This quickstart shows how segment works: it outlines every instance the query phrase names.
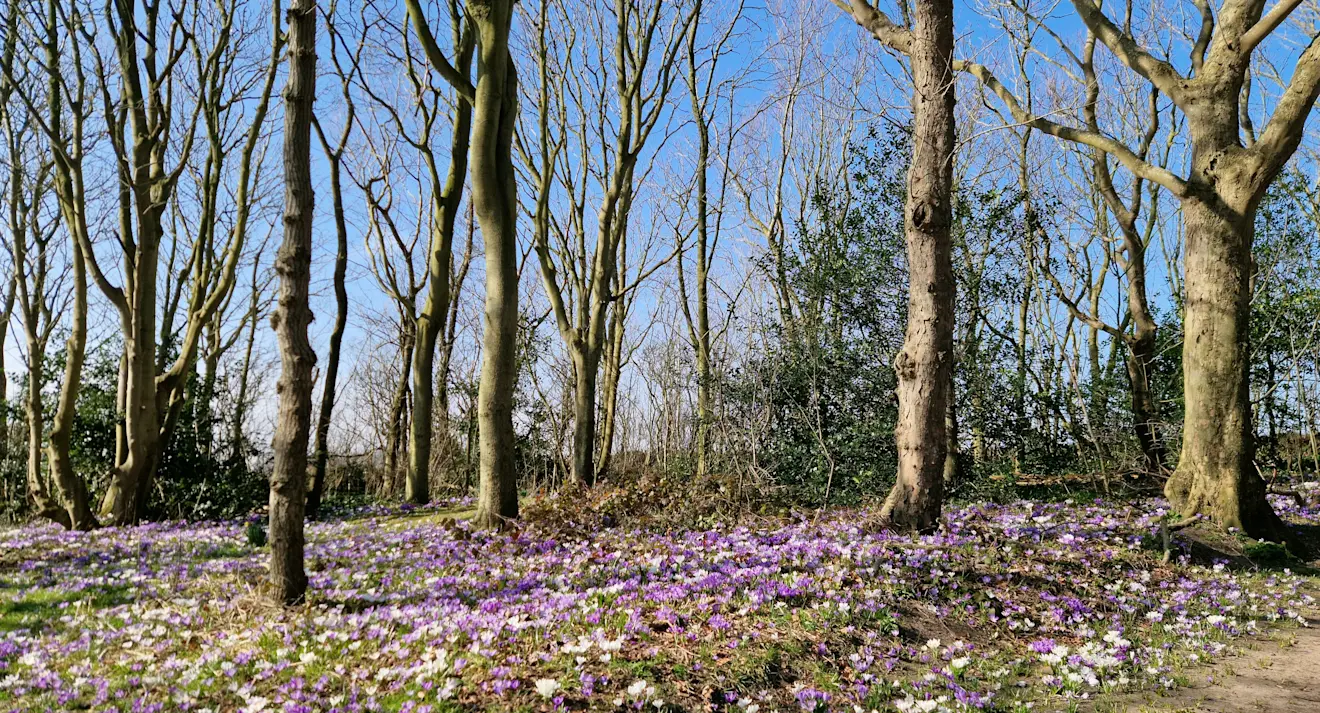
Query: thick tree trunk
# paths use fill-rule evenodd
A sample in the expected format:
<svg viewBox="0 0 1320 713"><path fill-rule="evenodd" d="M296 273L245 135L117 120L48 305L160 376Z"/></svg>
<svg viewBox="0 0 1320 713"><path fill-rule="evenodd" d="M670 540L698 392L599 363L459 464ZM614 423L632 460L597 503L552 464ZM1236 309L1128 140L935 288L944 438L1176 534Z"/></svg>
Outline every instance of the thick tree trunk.
<svg viewBox="0 0 1320 713"><path fill-rule="evenodd" d="M944 470L947 447L946 400L950 397L955 319L951 237L952 209L952 165L954 146L953 8L951 0L921 0L917 1L911 55L915 89L913 151L909 172L905 230L910 278L907 327L904 346L896 360L899 408L896 436L899 460L898 478L882 509L882 518L895 528L926 531L938 525L942 503Z"/></svg>
<svg viewBox="0 0 1320 713"><path fill-rule="evenodd" d="M1288 537L1284 525L1267 502L1265 485L1254 468L1253 426L1251 417L1248 378L1251 249L1253 237L1253 211L1231 207L1214 195L1194 194L1182 201L1186 238L1185 263L1185 317L1183 358L1185 402L1182 455L1164 493L1182 515L1206 514L1222 527L1234 527L1253 537L1281 541ZM1227 186L1220 185L1219 191L1222 196Z"/></svg>
<svg viewBox="0 0 1320 713"><path fill-rule="evenodd" d="M126 362L124 392L124 431L126 444L122 460L116 464L101 507L101 515L115 525L131 525L137 522L145 506L160 454L161 431L156 378L156 270L159 236L158 230L153 238L144 237L138 248L137 275L131 301L130 333L126 343ZM145 224L141 234L153 229Z"/></svg>
<svg viewBox="0 0 1320 713"><path fill-rule="evenodd" d="M577 353L573 358L575 378L574 408L573 461L571 477L575 485L590 487L594 486L596 473L594 465L594 459L596 427L596 405L598 366L600 361L599 354L594 355Z"/></svg>
<svg viewBox="0 0 1320 713"><path fill-rule="evenodd" d="M304 601L307 583L303 562L305 486L311 408L312 374L316 357L306 334L313 315L309 307L309 292L314 196L310 172L310 135L315 88L316 56L316 0L294 0L287 12L290 68L285 93L284 159L285 182L284 240L275 263L280 279L279 305L272 321L277 335L281 360L281 375L277 387L279 405L273 445L274 464L270 482L270 578L273 599L287 605Z"/></svg>
<svg viewBox="0 0 1320 713"><path fill-rule="evenodd" d="M331 160L330 181L336 231L337 247L333 281L336 304L336 314L334 326L330 337L322 395L316 428L314 455L314 468L306 505L306 518L314 520L319 517L324 490L329 456L328 447L328 438L336 396L338 367L348 311L348 299L346 289L346 273L348 254L347 228L345 219L341 185L341 155L332 155Z"/></svg>
<svg viewBox="0 0 1320 713"><path fill-rule="evenodd" d="M480 481L475 525L495 528L518 515L517 477L514 454L515 440L512 418L516 369L516 336L518 325L517 235L516 230L517 207L516 178L511 156L517 104L517 76L508 45L514 0L485 0L475 14L479 52L478 77L475 90L471 167L473 202L485 245L486 283L482 370L479 384L478 399Z"/></svg>

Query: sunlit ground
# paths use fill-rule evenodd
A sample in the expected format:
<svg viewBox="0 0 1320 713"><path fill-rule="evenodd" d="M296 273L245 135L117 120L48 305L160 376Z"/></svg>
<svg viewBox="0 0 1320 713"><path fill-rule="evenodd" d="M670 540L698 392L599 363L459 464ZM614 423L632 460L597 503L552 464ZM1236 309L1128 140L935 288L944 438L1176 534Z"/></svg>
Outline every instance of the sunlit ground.
<svg viewBox="0 0 1320 713"><path fill-rule="evenodd" d="M1195 666L1227 655L1235 639L1273 627L1296 627L1316 610L1316 581L1285 560L1265 570L1194 564L1184 554L1162 564L1161 502L1139 505L1093 502L972 506L952 511L940 535L910 539L872 530L873 511L851 509L760 524L662 533L617 527L587 530L536 523L501 535L469 530L470 502L449 503L412 511L373 509L309 527L310 603L292 611L273 607L262 595L266 551L249 544L244 522L158 524L77 534L42 525L0 532L0 709L19 711L431 711L484 710L855 711L1054 710L1121 691L1176 688ZM1320 524L1320 509L1278 500L1293 521Z"/></svg>

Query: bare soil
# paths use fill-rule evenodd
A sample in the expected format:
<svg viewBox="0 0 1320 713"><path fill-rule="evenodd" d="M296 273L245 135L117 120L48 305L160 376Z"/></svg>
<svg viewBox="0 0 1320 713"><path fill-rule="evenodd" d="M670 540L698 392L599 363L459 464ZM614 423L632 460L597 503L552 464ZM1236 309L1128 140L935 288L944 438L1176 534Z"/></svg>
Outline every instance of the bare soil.
<svg viewBox="0 0 1320 713"><path fill-rule="evenodd" d="M1320 620L1312 620L1309 627L1276 630L1258 638L1239 642L1241 653L1210 668L1189 672L1190 685L1163 695L1150 692L1096 702L1095 712L1165 713L1194 711L1212 713L1320 713Z"/></svg>

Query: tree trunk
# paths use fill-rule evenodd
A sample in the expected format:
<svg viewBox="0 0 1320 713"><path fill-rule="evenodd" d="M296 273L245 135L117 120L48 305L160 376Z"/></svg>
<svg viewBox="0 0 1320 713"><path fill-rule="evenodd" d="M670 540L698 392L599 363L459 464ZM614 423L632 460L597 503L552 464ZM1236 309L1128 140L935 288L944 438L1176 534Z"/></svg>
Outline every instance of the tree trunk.
<svg viewBox="0 0 1320 713"><path fill-rule="evenodd" d="M258 287L254 277L251 313L242 365L240 370L238 391L231 426L231 443L233 450L231 457L236 467L241 459L246 458L244 425L249 398L250 380L258 317Z"/></svg>
<svg viewBox="0 0 1320 713"><path fill-rule="evenodd" d="M949 395L946 399L946 412L945 416L946 432L946 453L943 470L943 480L945 492L962 479L964 466L962 460L959 439L959 429L956 405L956 398L951 369Z"/></svg>
<svg viewBox="0 0 1320 713"><path fill-rule="evenodd" d="M319 516L324 490L329 455L328 450L328 437L336 396L337 378L343 335L345 330L348 310L348 299L346 289L346 273L348 254L347 229L345 218L341 184L341 154L331 155L330 181L336 231L337 249L333 280L336 303L336 314L334 326L330 337L323 388L316 430L314 456L314 469L306 503L306 517L315 521Z"/></svg>
<svg viewBox="0 0 1320 713"><path fill-rule="evenodd" d="M10 454L9 429L9 420L8 385L5 354L9 329L14 307L18 280L17 273L19 266L15 266L15 272L11 277L6 291L3 309L0 313L0 468L6 468Z"/></svg>
<svg viewBox="0 0 1320 713"><path fill-rule="evenodd" d="M28 343L28 387L26 403L27 431L27 482L29 496L35 515L52 520L67 528L72 525L67 512L49 493L42 470L42 446L44 426L43 404L41 393L43 384L42 375L43 351L30 337Z"/></svg>
<svg viewBox="0 0 1320 713"><path fill-rule="evenodd" d="M1254 447L1248 383L1250 276L1254 210L1235 209L1208 191L1182 199L1186 238L1185 263L1185 316L1183 361L1185 400L1182 453L1176 470L1165 486L1165 494L1182 515L1206 514L1222 527L1235 527L1251 537L1282 541L1287 538L1286 529L1267 501L1265 484L1254 469ZM1221 178L1220 195L1227 189Z"/></svg>
<svg viewBox="0 0 1320 713"><path fill-rule="evenodd" d="M412 391L413 395L410 424L407 471L405 477L404 498L407 503L425 504L429 501L430 483L429 478L433 431L434 365L435 347L440 326L431 317L420 317L417 324L417 342L413 352L412 375ZM431 301L433 295L428 295L427 302Z"/></svg>
<svg viewBox="0 0 1320 713"><path fill-rule="evenodd" d="M1127 371L1131 397L1131 409L1135 431L1142 454L1146 471L1153 474L1161 473L1164 469L1165 453L1156 426L1158 406L1151 388L1150 377L1156 347L1153 323L1148 332L1138 320L1136 331L1128 346Z"/></svg>
<svg viewBox="0 0 1320 713"><path fill-rule="evenodd" d="M475 15L480 56L475 94L471 160L472 199L485 244L486 284L482 369L478 395L480 480L475 525L493 528L518 515L517 476L514 457L515 439L512 418L516 368L516 335L518 327L517 216L516 176L511 157L517 105L517 76L508 45L514 0L488 0Z"/></svg>
<svg viewBox="0 0 1320 713"><path fill-rule="evenodd" d="M72 528L84 531L94 529L98 524L90 506L88 490L84 481L73 469L70 454L71 440L85 354L88 316L86 262L78 244L75 240L70 248L73 256L74 288L70 332L67 342L64 378L50 434L47 455L52 477L58 488Z"/></svg>
<svg viewBox="0 0 1320 713"><path fill-rule="evenodd" d="M955 319L951 237L952 211L952 163L954 148L953 8L951 0L919 0L916 6L911 58L915 86L913 152L909 170L905 228L909 269L908 319L904 346L896 360L899 407L896 435L899 461L898 478L882 509L882 518L898 529L928 530L938 525L942 503L944 470L947 447L946 400L950 397Z"/></svg>
<svg viewBox="0 0 1320 713"><path fill-rule="evenodd" d="M310 135L315 88L316 56L316 0L294 0L287 13L290 69L284 96L286 106L283 159L285 174L284 239L275 264L280 280L279 304L273 320L281 357L281 375L277 387L279 403L273 447L275 460L271 477L269 516L271 557L270 576L273 599L287 605L300 603L305 597L307 581L303 563L305 486L315 354L306 335L313 316L309 307L309 292L314 196L310 172Z"/></svg>
<svg viewBox="0 0 1320 713"><path fill-rule="evenodd" d="M706 475L710 466L710 432L712 425L712 401L710 392L712 384L711 353L711 336L708 289L709 275L709 219L707 173L709 158L709 140L706 120L703 115L698 122L699 143L697 177L697 214L696 221L697 239L695 323L694 327L697 388L697 422L696 445L697 457L696 472L699 477Z"/></svg>
<svg viewBox="0 0 1320 713"><path fill-rule="evenodd" d="M392 496L399 492L399 456L405 447L404 443L405 423L407 419L409 390L415 344L408 318L404 317L400 335L400 373L391 402L386 437L386 460L382 494Z"/></svg>
<svg viewBox="0 0 1320 713"><path fill-rule="evenodd" d="M604 381L601 398L601 418L599 446L596 462L596 476L598 480L606 476L611 465L615 436L617 428L617 409L623 357L623 327L621 323L622 315L626 311L622 299L611 312L606 345L608 353L605 358Z"/></svg>
<svg viewBox="0 0 1320 713"><path fill-rule="evenodd" d="M457 215L462 197L463 182L466 177L472 114L471 105L460 97L457 102L450 156L450 164L445 184L433 206L433 223L428 263L428 292L416 323L416 342L413 355L413 404L410 435L409 464L405 489L405 500L422 505L429 501L430 480L429 476L434 424L433 415L436 340L445 333L451 294L451 274L453 270L453 241ZM460 52L459 67L467 76L471 63L471 39ZM434 177L438 177L434 160L428 159Z"/></svg>
<svg viewBox="0 0 1320 713"><path fill-rule="evenodd" d="M154 238L144 237L138 247L135 285L131 299L130 331L125 345L126 361L124 392L124 429L126 445L122 460L116 464L101 507L101 514L115 525L131 525L137 522L145 505L160 453L160 427L156 378L156 270L159 236L158 229ZM139 233L147 233L153 229L148 218Z"/></svg>
<svg viewBox="0 0 1320 713"><path fill-rule="evenodd" d="M577 352L573 359L575 378L574 403L573 466L571 477L575 485L590 487L594 486L596 473L594 463L596 424L596 403L598 368L600 360L599 353L594 354Z"/></svg>
<svg viewBox="0 0 1320 713"><path fill-rule="evenodd" d="M1031 299L1034 287L1035 248L1037 221L1031 190L1029 158L1028 150L1031 132L1024 130L1020 138L1019 188L1023 205L1023 222L1022 237L1024 249L1022 267L1024 277L1017 307L1017 327L1015 348L1016 366L1013 399L1013 430L1012 459L1015 472L1020 472L1021 463L1025 456L1025 444L1023 436L1029 427L1030 419L1027 409L1029 338L1028 321Z"/></svg>

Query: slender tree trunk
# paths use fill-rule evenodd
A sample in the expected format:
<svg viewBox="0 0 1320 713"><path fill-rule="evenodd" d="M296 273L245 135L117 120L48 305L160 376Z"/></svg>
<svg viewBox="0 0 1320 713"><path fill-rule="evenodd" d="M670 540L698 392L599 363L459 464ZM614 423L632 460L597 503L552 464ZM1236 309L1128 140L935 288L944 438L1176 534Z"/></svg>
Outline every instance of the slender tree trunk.
<svg viewBox="0 0 1320 713"><path fill-rule="evenodd" d="M945 416L946 432L946 454L944 463L943 474L944 488L946 492L962 478L963 466L959 440L959 426L957 414L955 388L951 373L949 395L946 401L946 412Z"/></svg>
<svg viewBox="0 0 1320 713"><path fill-rule="evenodd" d="M1280 461L1278 450L1277 415L1276 389L1278 382L1277 367L1272 350L1266 350L1267 375L1266 392L1264 399L1264 407L1267 423L1269 461L1278 468Z"/></svg>
<svg viewBox="0 0 1320 713"><path fill-rule="evenodd" d="M116 388L116 413L118 417L115 427L115 464L122 462L127 458L128 438L126 425L123 415L126 410L128 374L127 369L127 344L121 351L117 373ZM121 320L121 334L127 334L129 330L127 322Z"/></svg>
<svg viewBox="0 0 1320 713"><path fill-rule="evenodd" d="M70 247L73 257L74 288L70 332L66 346L66 358L63 382L54 419L52 423L47 452L52 478L58 488L72 528L85 531L95 528L98 524L91 509L88 490L84 481L73 469L70 453L71 440L85 354L88 316L86 262L78 244L74 242Z"/></svg>
<svg viewBox="0 0 1320 713"><path fill-rule="evenodd" d="M26 402L27 432L27 480L29 497L36 515L57 522L67 528L72 526L68 513L49 492L42 469L42 447L44 431L43 401L41 393L43 384L42 369L44 350L30 337L28 343L28 387Z"/></svg>
<svg viewBox="0 0 1320 713"><path fill-rule="evenodd" d="M617 427L617 408L623 358L623 328L621 322L621 314L627 311L621 301L611 313L607 339L604 374L605 382L603 386L601 398L601 418L599 452L596 461L596 470L597 480L606 476L611 465L613 450Z"/></svg>
<svg viewBox="0 0 1320 713"><path fill-rule="evenodd" d="M433 410L436 344L439 337L446 334L446 325L451 296L451 274L453 270L453 241L457 214L460 206L463 184L467 169L472 114L471 105L460 96L457 107L450 153L451 159L446 182L433 207L431 248L428 260L429 282L428 292L416 323L416 342L413 355L413 404L410 435L409 462L404 498L409 502L421 504L429 501L430 480L429 476L433 434ZM471 69L471 35L460 54L459 66L466 76Z"/></svg>
<svg viewBox="0 0 1320 713"><path fill-rule="evenodd" d="M399 466L399 457L405 446L405 436L412 366L415 346L409 326L405 324L401 329L400 340L400 373L391 402L386 439L386 459L384 483L384 493L391 495L398 493L399 478L401 474ZM412 321L404 317L404 323Z"/></svg>
<svg viewBox="0 0 1320 713"><path fill-rule="evenodd" d="M955 320L951 238L952 210L952 169L954 145L953 9L951 0L917 0L911 57L915 88L913 153L909 170L905 228L909 268L908 320L904 346L897 359L899 411L896 432L899 460L898 478L882 509L882 518L900 529L927 530L938 525L942 503L944 470L947 448L946 401L950 398Z"/></svg>
<svg viewBox="0 0 1320 713"><path fill-rule="evenodd" d="M273 447L275 457L270 490L270 577L273 599L286 605L299 603L305 599L307 580L303 565L305 486L315 355L306 334L313 315L309 307L309 291L314 195L310 172L310 136L315 88L316 58L316 0L294 0L288 11L290 72L284 94L286 109L284 132L285 201L284 240L275 263L280 279L279 304L273 320L281 356L281 374L277 389L279 404Z"/></svg>
<svg viewBox="0 0 1320 713"><path fill-rule="evenodd" d="M13 313L17 287L17 271L21 267L16 265L7 287L3 308L0 312L0 358L0 468L4 468L9 460L10 450L10 443L8 385L5 354L10 323Z"/></svg>
<svg viewBox="0 0 1320 713"><path fill-rule="evenodd" d="M710 429L712 424L711 373L711 348L708 287L709 277L709 195L707 175L709 160L709 130L703 114L698 118L697 191L696 225L697 237L696 283L695 288L696 294L694 335L697 378L697 426L696 443L698 476L704 476L709 470ZM694 99L694 115L701 113Z"/></svg>
<svg viewBox="0 0 1320 713"><path fill-rule="evenodd" d="M1265 485L1255 470L1248 376L1251 245L1253 238L1254 205L1241 201L1248 209L1233 206L1219 197L1232 187L1222 178L1218 196L1195 193L1181 202L1186 229L1184 373L1185 405L1182 453L1176 470L1166 485L1165 494L1182 515L1206 514L1221 526L1237 528L1252 537L1283 541L1288 535L1280 519L1267 502Z"/></svg>
<svg viewBox="0 0 1320 713"><path fill-rule="evenodd" d="M251 308L252 312L248 327L248 331L241 370L240 370L238 391L231 426L231 440L233 451L231 457L235 465L246 456L244 427L249 396L251 371L258 318L259 289L254 278Z"/></svg>
<svg viewBox="0 0 1320 713"><path fill-rule="evenodd" d="M1159 473L1164 470L1165 453L1157 428L1158 409L1150 382L1151 369L1154 361L1156 344L1153 327L1148 333L1139 323L1136 332L1128 346L1127 371L1131 396L1131 408L1134 424L1134 428L1143 457L1145 469L1149 473Z"/></svg>
<svg viewBox="0 0 1320 713"><path fill-rule="evenodd" d="M313 521L319 517L324 490L329 456L328 447L328 438L336 396L338 369L348 310L348 299L346 289L346 274L348 255L347 231L341 185L341 155L331 156L330 182L336 231L337 247L333 280L336 303L336 314L334 326L330 337L322 395L316 428L314 459L314 469L306 503L306 516Z"/></svg>
<svg viewBox="0 0 1320 713"><path fill-rule="evenodd" d="M1013 416L1014 420L1012 457L1015 471L1020 470L1025 448L1023 436L1030 424L1030 418L1027 412L1027 391L1029 348L1028 318L1034 285L1035 248L1037 221L1031 190L1029 158L1028 150L1031 132L1024 130L1020 138L1019 187L1023 204L1023 258L1022 267L1024 278L1017 307L1017 326L1015 350L1017 372L1014 385Z"/></svg>

